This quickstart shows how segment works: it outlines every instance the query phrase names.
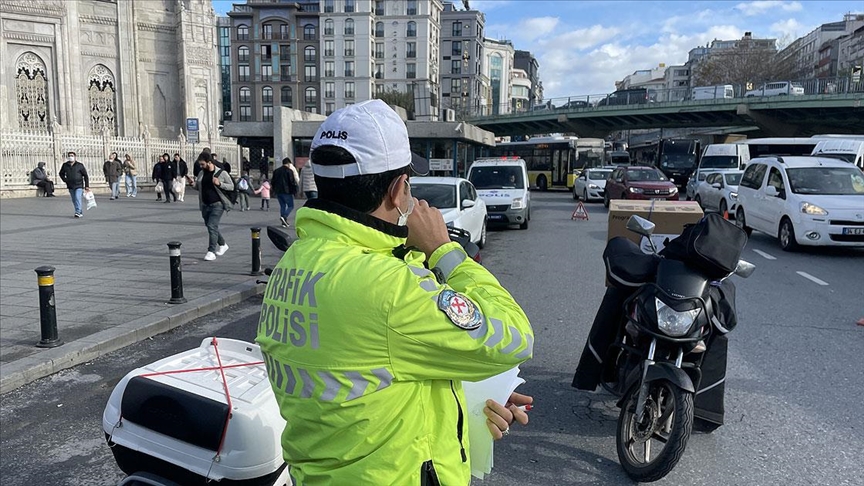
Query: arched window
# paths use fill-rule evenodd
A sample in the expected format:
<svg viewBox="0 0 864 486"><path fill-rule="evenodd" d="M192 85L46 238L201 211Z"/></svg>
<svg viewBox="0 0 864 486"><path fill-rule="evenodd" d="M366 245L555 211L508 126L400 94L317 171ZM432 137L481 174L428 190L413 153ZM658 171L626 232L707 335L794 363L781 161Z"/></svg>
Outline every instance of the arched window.
<svg viewBox="0 0 864 486"><path fill-rule="evenodd" d="M250 51L248 47L246 46L240 46L238 49L238 62L249 62L250 55Z"/></svg>
<svg viewBox="0 0 864 486"><path fill-rule="evenodd" d="M304 25L304 40L315 40L316 38L316 29L314 25L312 24L308 24Z"/></svg>
<svg viewBox="0 0 864 486"><path fill-rule="evenodd" d="M251 101L251 92L250 88L246 87L241 87L239 91L239 102L242 103L250 103Z"/></svg>
<svg viewBox="0 0 864 486"><path fill-rule="evenodd" d="M26 52L19 57L16 66L16 93L19 127L23 129L36 130L48 130L47 74L44 62L34 52Z"/></svg>
<svg viewBox="0 0 864 486"><path fill-rule="evenodd" d="M317 103L317 88L313 87L307 87L305 90L305 103L308 105L312 105Z"/></svg>
<svg viewBox="0 0 864 486"><path fill-rule="evenodd" d="M325 24L324 35L333 35L334 33L334 20L329 18L325 20Z"/></svg>
<svg viewBox="0 0 864 486"><path fill-rule="evenodd" d="M375 23L375 37L384 37L384 23L382 22L379 22Z"/></svg>
<svg viewBox="0 0 864 486"><path fill-rule="evenodd" d="M287 86L281 88L281 101L282 105L288 107L292 107L293 99L292 88Z"/></svg>
<svg viewBox="0 0 864 486"><path fill-rule="evenodd" d="M90 129L95 134L99 134L106 130L113 134L116 134L116 100L115 77L105 65L97 64L90 72L88 79L88 98L90 109Z"/></svg>
<svg viewBox="0 0 864 486"><path fill-rule="evenodd" d="M354 20L350 18L345 21L344 32L345 35L354 35Z"/></svg>
<svg viewBox="0 0 864 486"><path fill-rule="evenodd" d="M249 29L247 25L243 24L237 26L237 40L249 40Z"/></svg>
<svg viewBox="0 0 864 486"><path fill-rule="evenodd" d="M272 103L273 101L273 91L272 87L268 86L266 86L262 88L262 102L265 103Z"/></svg>
<svg viewBox="0 0 864 486"><path fill-rule="evenodd" d="M416 37L417 35L417 26L416 22L412 21L409 21L407 25L407 37Z"/></svg>
<svg viewBox="0 0 864 486"><path fill-rule="evenodd" d="M317 56L316 49L314 46L307 46L304 50L304 60L308 62L313 62L317 60Z"/></svg>

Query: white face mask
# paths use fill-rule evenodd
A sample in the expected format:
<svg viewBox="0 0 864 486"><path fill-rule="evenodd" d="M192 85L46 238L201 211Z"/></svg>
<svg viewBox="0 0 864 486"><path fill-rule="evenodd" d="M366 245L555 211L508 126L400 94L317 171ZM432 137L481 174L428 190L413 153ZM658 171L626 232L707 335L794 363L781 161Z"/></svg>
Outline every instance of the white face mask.
<svg viewBox="0 0 864 486"><path fill-rule="evenodd" d="M401 212L403 211L397 207L396 208L400 215L397 221L397 226L406 226L408 217L412 214L415 206L414 199L411 195L410 190L410 185L406 178L405 182L409 189L409 200L408 207L405 213Z"/></svg>

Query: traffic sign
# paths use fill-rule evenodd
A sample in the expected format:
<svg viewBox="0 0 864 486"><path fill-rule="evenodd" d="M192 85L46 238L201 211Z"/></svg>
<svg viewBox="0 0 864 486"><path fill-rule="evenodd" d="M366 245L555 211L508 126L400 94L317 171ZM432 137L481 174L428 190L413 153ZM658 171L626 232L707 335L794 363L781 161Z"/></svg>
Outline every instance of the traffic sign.
<svg viewBox="0 0 864 486"><path fill-rule="evenodd" d="M199 142L199 118L186 118L187 143L195 144Z"/></svg>
<svg viewBox="0 0 864 486"><path fill-rule="evenodd" d="M582 201L579 201L571 216L571 220L588 220L589 218L587 211Z"/></svg>

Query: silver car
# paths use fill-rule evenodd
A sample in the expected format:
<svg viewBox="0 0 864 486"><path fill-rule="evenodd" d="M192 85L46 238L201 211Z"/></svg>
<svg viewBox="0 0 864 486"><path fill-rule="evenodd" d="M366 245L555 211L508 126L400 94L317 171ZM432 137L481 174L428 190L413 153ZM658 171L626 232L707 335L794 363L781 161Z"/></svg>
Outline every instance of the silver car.
<svg viewBox="0 0 864 486"><path fill-rule="evenodd" d="M737 206L738 199L738 186L742 177L743 171L726 171L710 173L706 176L705 180L698 184L695 197L696 202L705 210L710 211L716 211L723 215L734 216L734 212Z"/></svg>
<svg viewBox="0 0 864 486"><path fill-rule="evenodd" d="M605 192L606 180L611 174L612 170L603 168L585 169L574 182L573 197L575 199L582 198L583 201L588 202L592 200L603 200Z"/></svg>

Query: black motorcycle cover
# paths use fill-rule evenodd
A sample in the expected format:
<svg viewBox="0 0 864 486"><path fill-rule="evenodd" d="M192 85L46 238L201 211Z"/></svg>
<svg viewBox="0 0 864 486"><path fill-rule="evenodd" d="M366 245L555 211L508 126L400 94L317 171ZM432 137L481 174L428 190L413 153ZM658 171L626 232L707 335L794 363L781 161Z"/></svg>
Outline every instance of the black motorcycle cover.
<svg viewBox="0 0 864 486"><path fill-rule="evenodd" d="M656 274L660 258L655 255L643 253L637 244L624 237L613 237L607 244L604 250L603 259L606 269L607 282L611 285L622 289L639 287L644 283L653 281Z"/></svg>
<svg viewBox="0 0 864 486"><path fill-rule="evenodd" d="M736 269L742 251L747 241L747 234L735 225L716 213L708 213L696 223L685 225L681 235L665 243L664 248L660 253L664 257L684 262L699 270L709 277L715 279L726 277Z"/></svg>

